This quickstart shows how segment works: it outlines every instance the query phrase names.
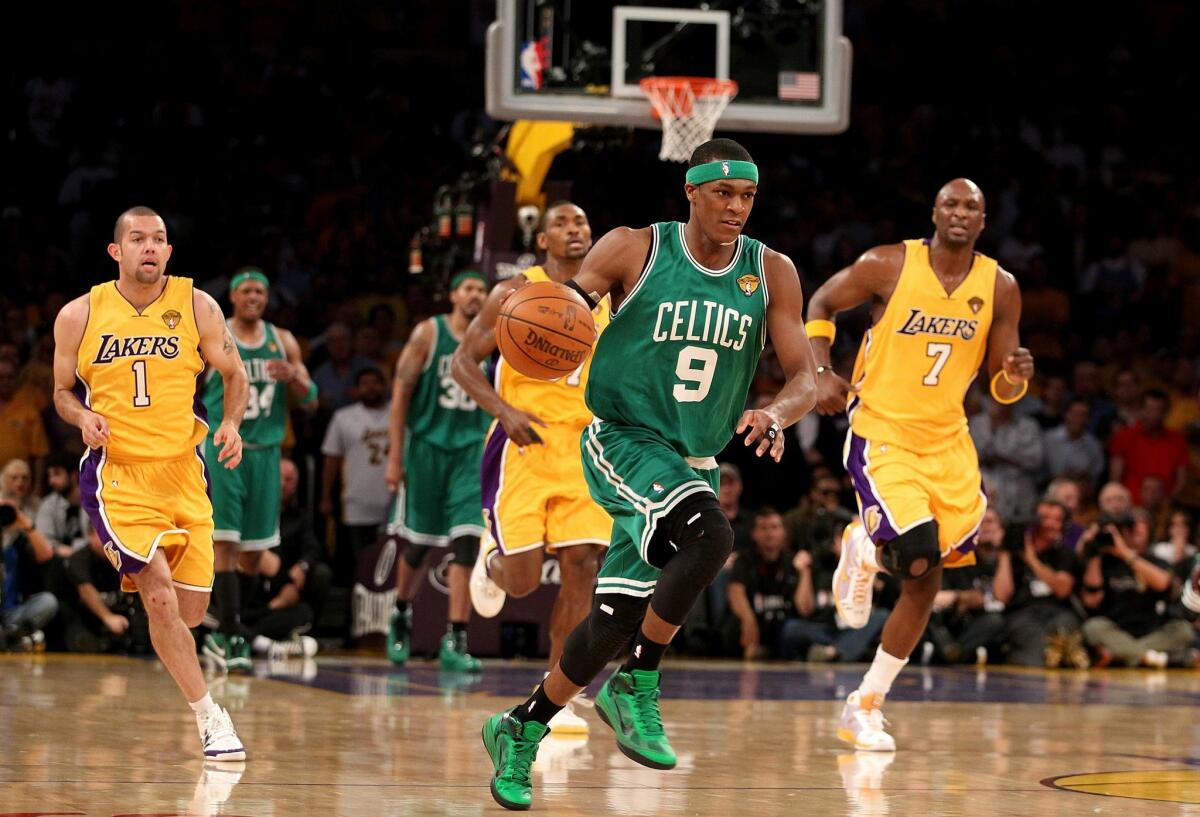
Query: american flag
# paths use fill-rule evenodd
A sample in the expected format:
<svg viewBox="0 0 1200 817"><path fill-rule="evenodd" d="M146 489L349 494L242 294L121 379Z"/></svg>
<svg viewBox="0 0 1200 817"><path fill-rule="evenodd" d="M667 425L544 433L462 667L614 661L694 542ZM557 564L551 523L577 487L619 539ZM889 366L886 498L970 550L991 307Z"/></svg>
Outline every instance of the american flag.
<svg viewBox="0 0 1200 817"><path fill-rule="evenodd" d="M803 101L815 101L820 99L820 74L815 72L780 71L778 75L778 96L780 100Z"/></svg>

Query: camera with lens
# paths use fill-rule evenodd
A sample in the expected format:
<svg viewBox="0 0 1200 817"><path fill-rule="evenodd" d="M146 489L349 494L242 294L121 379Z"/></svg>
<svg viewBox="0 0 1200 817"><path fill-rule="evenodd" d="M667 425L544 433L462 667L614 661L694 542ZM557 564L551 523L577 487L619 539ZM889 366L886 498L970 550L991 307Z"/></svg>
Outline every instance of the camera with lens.
<svg viewBox="0 0 1200 817"><path fill-rule="evenodd" d="M1105 513L1100 515L1097 520L1098 530L1094 537L1086 544L1083 550L1083 559L1089 559L1112 551L1115 543L1112 533L1107 529L1114 526L1124 537L1128 537L1132 531L1134 524L1133 517L1126 513L1114 514Z"/></svg>
<svg viewBox="0 0 1200 817"><path fill-rule="evenodd" d="M6 504L0 504L0 529L9 527L16 522L17 514L16 509L10 505Z"/></svg>

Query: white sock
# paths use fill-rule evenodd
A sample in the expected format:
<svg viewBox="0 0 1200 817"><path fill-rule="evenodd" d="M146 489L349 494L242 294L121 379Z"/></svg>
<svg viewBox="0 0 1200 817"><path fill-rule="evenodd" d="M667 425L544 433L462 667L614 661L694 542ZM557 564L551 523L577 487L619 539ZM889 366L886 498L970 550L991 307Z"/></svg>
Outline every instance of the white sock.
<svg viewBox="0 0 1200 817"><path fill-rule="evenodd" d="M269 652L273 641L263 635L259 635L254 637L252 644L253 651L260 654L265 654Z"/></svg>
<svg viewBox="0 0 1200 817"><path fill-rule="evenodd" d="M206 692L203 698L189 704L193 712L198 716L205 714L218 708L212 699L211 694Z"/></svg>
<svg viewBox="0 0 1200 817"><path fill-rule="evenodd" d="M897 658L885 652L881 644L877 650L876 655L859 688L860 695L874 695L885 696L889 693L895 679L909 660Z"/></svg>

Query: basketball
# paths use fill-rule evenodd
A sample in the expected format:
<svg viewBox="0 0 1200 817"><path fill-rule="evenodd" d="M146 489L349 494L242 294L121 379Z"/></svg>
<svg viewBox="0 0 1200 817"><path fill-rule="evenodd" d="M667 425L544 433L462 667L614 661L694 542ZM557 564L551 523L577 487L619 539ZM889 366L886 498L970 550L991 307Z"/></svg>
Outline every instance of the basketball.
<svg viewBox="0 0 1200 817"><path fill-rule="evenodd" d="M588 359L598 334L591 312L580 295L565 285L549 281L528 284L516 290L502 305L495 329L498 348L506 362L524 375L541 380L555 380L576 370Z"/></svg>

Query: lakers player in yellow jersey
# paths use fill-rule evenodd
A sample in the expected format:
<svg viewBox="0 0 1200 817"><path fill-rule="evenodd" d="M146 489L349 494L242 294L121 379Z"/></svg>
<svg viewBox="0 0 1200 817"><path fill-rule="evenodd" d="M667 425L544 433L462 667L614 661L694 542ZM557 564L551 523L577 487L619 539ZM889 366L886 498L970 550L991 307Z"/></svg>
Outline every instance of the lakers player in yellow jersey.
<svg viewBox="0 0 1200 817"><path fill-rule="evenodd" d="M54 403L62 419L80 428L88 451L81 462L81 502L127 592L138 591L146 609L154 648L196 715L206 760L242 761L246 754L226 711L211 701L189 629L199 625L207 607L214 574L213 523L206 466L199 450L208 426L199 394L206 360L223 377L225 388L224 416L214 436L220 467L236 468L243 456L239 425L247 404L247 376L218 305L188 279L165 274L172 250L163 220L149 208L135 207L119 216L108 251L119 267L119 279L100 284L63 307L55 322Z"/></svg>
<svg viewBox="0 0 1200 817"><path fill-rule="evenodd" d="M993 398L1009 404L1023 397L1034 370L1033 357L1019 343L1020 293L1015 278L973 248L985 224L985 199L978 186L966 179L955 179L938 191L933 210L934 237L873 248L821 286L811 299L807 327L818 366L818 409L824 414L849 412L850 426L844 456L858 499L861 521L847 527L834 580L835 605L847 626L862 627L868 621L874 575L882 568L901 581L902 593L884 628L880 648L859 689L849 696L837 734L860 750L894 751L896 742L885 730L880 706L928 623L935 596L941 586L942 568L973 564L977 533L987 502L962 402L968 388L984 365ZM873 324L863 340L850 382L830 368L835 314L867 302L873 305Z"/></svg>
<svg viewBox="0 0 1200 817"><path fill-rule="evenodd" d="M485 533L470 581L471 598L479 615L491 618L499 613L506 595L521 597L534 592L541 584L544 553L552 554L559 563L561 586L551 614L549 667L555 666L567 636L589 612L601 551L608 545L612 524L610 517L592 500L585 482L579 448L582 433L593 417L583 401L590 361L568 377L552 382L525 377L498 357L493 387L478 365L491 357L496 349L494 329L502 300L512 291L530 282L570 280L577 274L592 243L590 226L583 210L571 202L555 202L546 209L536 242L546 254L546 262L495 286L455 354L453 371L458 382L482 409L496 418L485 444L482 472ZM559 734L587 732L587 722L567 707L555 717L551 727ZM594 316L599 332L609 323L608 299L598 304Z"/></svg>

